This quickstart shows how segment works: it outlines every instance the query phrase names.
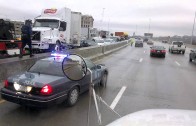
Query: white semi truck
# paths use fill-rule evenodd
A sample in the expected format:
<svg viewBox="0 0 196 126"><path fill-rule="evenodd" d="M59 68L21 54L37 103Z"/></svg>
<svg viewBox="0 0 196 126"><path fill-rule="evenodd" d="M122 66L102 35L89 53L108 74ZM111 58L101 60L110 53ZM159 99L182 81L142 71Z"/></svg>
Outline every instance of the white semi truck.
<svg viewBox="0 0 196 126"><path fill-rule="evenodd" d="M32 31L33 31L32 43L32 47L33 49L46 50L50 50L50 51L54 50L58 50L62 47L66 47L65 46L73 48L74 47L78 47L80 46L81 32L81 15L83 15L79 12L73 12L68 8L64 8L60 9L47 9L43 10L40 16L36 18L35 19L35 20Z"/></svg>

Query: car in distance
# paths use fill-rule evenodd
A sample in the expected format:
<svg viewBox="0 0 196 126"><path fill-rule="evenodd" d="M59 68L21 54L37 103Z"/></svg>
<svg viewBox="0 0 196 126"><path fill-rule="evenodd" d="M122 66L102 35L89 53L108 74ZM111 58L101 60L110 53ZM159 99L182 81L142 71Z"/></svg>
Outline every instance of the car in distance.
<svg viewBox="0 0 196 126"><path fill-rule="evenodd" d="M143 42L140 38L138 41L138 38L135 42L135 47L143 47Z"/></svg>
<svg viewBox="0 0 196 126"><path fill-rule="evenodd" d="M114 43L114 40L109 38L105 38L107 39L104 39L104 44L107 45Z"/></svg>
<svg viewBox="0 0 196 126"><path fill-rule="evenodd" d="M86 47L99 45L92 40L81 40L80 45L82 47Z"/></svg>
<svg viewBox="0 0 196 126"><path fill-rule="evenodd" d="M154 45L154 42L152 40L148 40L147 43L149 45Z"/></svg>
<svg viewBox="0 0 196 126"><path fill-rule="evenodd" d="M150 53L150 55L151 57L156 56L161 56L165 58L166 52L165 47L163 46L151 46L153 47L149 47L151 48Z"/></svg>
<svg viewBox="0 0 196 126"><path fill-rule="evenodd" d="M191 50L190 54L189 55L189 61L192 62L193 60L196 61L196 50Z"/></svg>
<svg viewBox="0 0 196 126"><path fill-rule="evenodd" d="M166 40L162 40L162 43L168 43L168 41Z"/></svg>
<svg viewBox="0 0 196 126"><path fill-rule="evenodd" d="M114 42L119 42L120 41L120 37L118 36L112 36L108 38L113 39Z"/></svg>
<svg viewBox="0 0 196 126"><path fill-rule="evenodd" d="M144 38L143 41L144 42L148 42L148 38Z"/></svg>
<svg viewBox="0 0 196 126"><path fill-rule="evenodd" d="M173 53L176 52L184 54L186 49L186 47L182 41L173 41L169 47L169 52Z"/></svg>
<svg viewBox="0 0 196 126"><path fill-rule="evenodd" d="M27 72L13 76L9 77L5 80L5 84L3 88L1 90L1 95L2 99L25 106L40 108L47 107L57 104L62 103L68 104L66 105L71 106L75 105L78 100L80 94L88 90L89 89L90 79L90 72L87 72L86 76L82 79L78 81L72 81L67 78L64 74L62 68L62 66L63 58L60 58L50 57L48 58L42 59L37 61ZM88 68L92 70L92 75L93 73L92 79L94 84L99 84L106 87L108 71L106 67L103 65L96 65L88 59L84 59Z"/></svg>

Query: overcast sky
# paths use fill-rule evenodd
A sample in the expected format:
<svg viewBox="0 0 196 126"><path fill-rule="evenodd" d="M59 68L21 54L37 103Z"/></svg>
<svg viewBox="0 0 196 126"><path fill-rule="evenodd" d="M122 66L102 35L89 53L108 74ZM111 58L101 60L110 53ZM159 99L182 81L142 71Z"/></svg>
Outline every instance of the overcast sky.
<svg viewBox="0 0 196 126"><path fill-rule="evenodd" d="M155 36L171 35L191 35L192 25L193 27L194 14L196 10L196 0L0 0L0 17L6 17L10 19L17 20L23 20L29 18L33 19L35 17L41 14L41 10L45 8L58 8L67 7L74 11L78 11L83 13L81 14L88 14L93 16L95 20L94 27L97 27L99 29L109 30L113 32L116 31L124 31L133 34L134 31L137 34L143 35L143 33L148 32L148 28L150 23L150 32L154 33ZM102 20L102 14L103 16L103 23ZM103 12L103 7L104 8L104 15Z"/></svg>

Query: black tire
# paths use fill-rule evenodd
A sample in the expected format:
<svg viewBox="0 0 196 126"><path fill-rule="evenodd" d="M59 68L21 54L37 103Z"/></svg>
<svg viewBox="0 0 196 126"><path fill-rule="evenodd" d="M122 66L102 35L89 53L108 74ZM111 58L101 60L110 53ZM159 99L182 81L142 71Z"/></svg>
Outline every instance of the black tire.
<svg viewBox="0 0 196 126"><path fill-rule="evenodd" d="M58 39L56 42L55 50L57 51L61 51L61 43ZM56 48L57 46L57 50Z"/></svg>
<svg viewBox="0 0 196 126"><path fill-rule="evenodd" d="M170 48L169 51L170 53Z"/></svg>
<svg viewBox="0 0 196 126"><path fill-rule="evenodd" d="M170 50L172 54L173 52L174 54L173 50Z"/></svg>
<svg viewBox="0 0 196 126"><path fill-rule="evenodd" d="M107 75L108 77L107 73L103 73L105 74L103 75L101 80L100 83L101 88L102 87L106 87L107 85Z"/></svg>
<svg viewBox="0 0 196 126"><path fill-rule="evenodd" d="M165 58L165 55L163 55L163 58Z"/></svg>
<svg viewBox="0 0 196 126"><path fill-rule="evenodd" d="M69 107L70 105L70 107L75 105L77 102L79 98L79 91L78 87L74 86L76 87L74 87L69 91L67 99L67 102L66 102Z"/></svg>
<svg viewBox="0 0 196 126"><path fill-rule="evenodd" d="M192 62L191 56L189 59L190 62Z"/></svg>
<svg viewBox="0 0 196 126"><path fill-rule="evenodd" d="M55 44L49 44L49 48L48 51L51 52L55 50Z"/></svg>
<svg viewBox="0 0 196 126"><path fill-rule="evenodd" d="M182 54L185 54L185 51L182 51Z"/></svg>
<svg viewBox="0 0 196 126"><path fill-rule="evenodd" d="M153 57L153 54L150 53L150 57Z"/></svg>

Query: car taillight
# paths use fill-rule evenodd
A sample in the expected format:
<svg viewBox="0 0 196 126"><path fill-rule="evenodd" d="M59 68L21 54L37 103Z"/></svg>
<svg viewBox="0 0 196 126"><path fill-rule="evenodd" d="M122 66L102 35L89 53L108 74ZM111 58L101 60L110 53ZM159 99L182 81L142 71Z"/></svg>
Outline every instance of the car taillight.
<svg viewBox="0 0 196 126"><path fill-rule="evenodd" d="M42 95L50 95L51 94L53 90L51 86L47 84L46 86L45 84L44 88L43 86L40 92Z"/></svg>
<svg viewBox="0 0 196 126"><path fill-rule="evenodd" d="M162 50L162 53L166 53L166 50Z"/></svg>
<svg viewBox="0 0 196 126"><path fill-rule="evenodd" d="M8 80L5 80L4 83L4 87L8 87L9 85Z"/></svg>
<svg viewBox="0 0 196 126"><path fill-rule="evenodd" d="M152 49L151 52L156 52L156 50Z"/></svg>

